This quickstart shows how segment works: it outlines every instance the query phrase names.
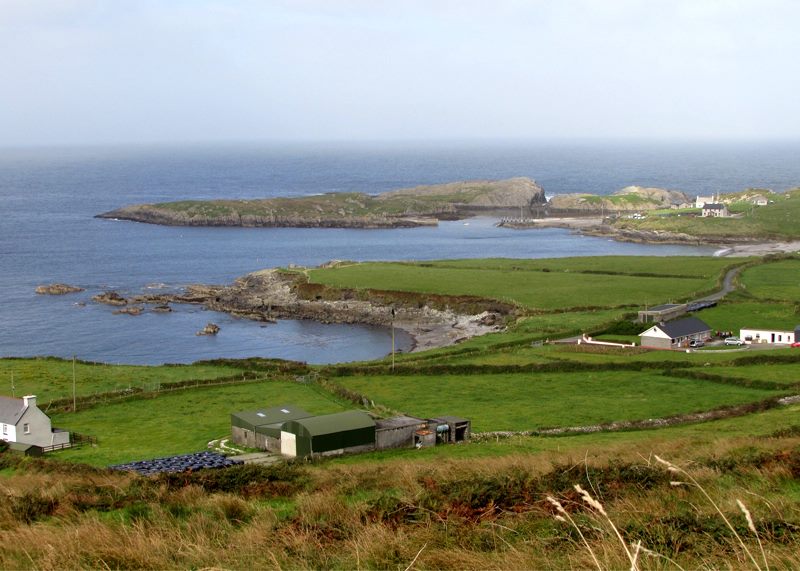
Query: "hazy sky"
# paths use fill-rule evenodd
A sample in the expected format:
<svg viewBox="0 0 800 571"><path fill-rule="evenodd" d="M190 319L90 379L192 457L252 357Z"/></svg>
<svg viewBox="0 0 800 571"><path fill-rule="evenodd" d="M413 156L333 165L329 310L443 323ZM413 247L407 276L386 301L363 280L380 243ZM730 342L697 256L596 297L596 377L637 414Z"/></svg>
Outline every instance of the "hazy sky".
<svg viewBox="0 0 800 571"><path fill-rule="evenodd" d="M349 140L546 138L800 138L800 0L386 0L0 0L0 145L242 140Z"/></svg>

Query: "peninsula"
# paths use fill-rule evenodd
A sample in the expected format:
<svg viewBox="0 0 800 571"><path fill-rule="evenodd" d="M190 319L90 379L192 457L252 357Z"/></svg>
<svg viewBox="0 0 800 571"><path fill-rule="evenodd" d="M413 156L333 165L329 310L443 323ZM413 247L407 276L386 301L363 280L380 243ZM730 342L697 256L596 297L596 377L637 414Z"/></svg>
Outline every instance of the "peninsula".
<svg viewBox="0 0 800 571"><path fill-rule="evenodd" d="M132 205L97 215L98 218L115 219L174 226L284 227L361 228L393 228L435 225L441 220L460 219L482 213L523 213L529 215L546 202L544 191L535 181L523 176L499 181L465 181L395 190L375 195L353 192L341 192L293 198L279 198L244 200L183 201L153 204Z"/></svg>

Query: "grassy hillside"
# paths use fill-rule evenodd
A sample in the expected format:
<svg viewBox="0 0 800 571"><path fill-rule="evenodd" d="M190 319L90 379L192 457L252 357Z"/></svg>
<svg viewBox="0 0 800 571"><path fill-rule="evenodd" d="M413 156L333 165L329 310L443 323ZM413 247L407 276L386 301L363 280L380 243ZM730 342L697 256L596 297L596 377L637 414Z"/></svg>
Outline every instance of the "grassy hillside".
<svg viewBox="0 0 800 571"><path fill-rule="evenodd" d="M79 394L137 388L124 400L79 402L79 412L50 412L56 425L99 437L99 446L57 452L41 460L0 454L1 568L246 568L447 569L632 568L627 553L639 549L635 568L745 568L797 568L800 564L800 404L762 404L765 399L800 393L800 349L677 352L531 343L575 331L598 332L648 300L653 291L668 298L712 289L727 266L741 261L710 258L616 258L556 260L466 260L408 264L363 264L310 272L320 283L415 291L445 291L515 300L531 313L505 332L476 338L451 348L398 356L394 370L388 360L313 368L257 360L156 367L129 367L77 364ZM460 445L375 452L328 460L144 478L87 467L194 451L229 432L231 412L292 402L317 415L364 406L364 396L374 401L373 413L390 414L393 409L420 416L461 415L472 419L475 439ZM796 314L796 260L779 260L746 268L740 279L745 288L720 305L697 314L715 328L739 329L743 322L792 323ZM643 430L628 430L555 437L479 434L652 419L737 406L737 417ZM2 359L0 375L51 399L71 396L71 362L48 359ZM577 483L604 506L601 513L581 497ZM597 309L576 309L576 299L588 295ZM654 459L656 454L678 466L676 473ZM736 500L742 501L752 520L751 526ZM209 380L224 386L188 386Z"/></svg>
<svg viewBox="0 0 800 571"><path fill-rule="evenodd" d="M787 239L800 239L800 227L797 223L800 218L800 190L794 190L784 194L774 196L774 203L759 207L750 207L745 210L740 218L707 218L686 216L648 217L643 220L620 219L613 223L616 228L623 229L676 232L710 239L723 238L772 240Z"/></svg>

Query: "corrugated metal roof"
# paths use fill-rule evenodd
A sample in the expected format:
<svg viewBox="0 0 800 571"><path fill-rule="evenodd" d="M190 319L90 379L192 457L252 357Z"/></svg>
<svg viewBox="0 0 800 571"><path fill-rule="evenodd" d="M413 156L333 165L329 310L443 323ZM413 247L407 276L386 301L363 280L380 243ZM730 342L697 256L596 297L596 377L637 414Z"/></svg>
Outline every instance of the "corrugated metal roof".
<svg viewBox="0 0 800 571"><path fill-rule="evenodd" d="M0 396L0 423L12 425L16 425L25 409L23 400L15 398Z"/></svg>
<svg viewBox="0 0 800 571"><path fill-rule="evenodd" d="M238 424L243 423L255 427L273 424L281 424L286 421L309 417L312 415L306 411L292 405L286 405L251 411L243 411L232 414L232 421L239 420Z"/></svg>
<svg viewBox="0 0 800 571"><path fill-rule="evenodd" d="M392 429L418 425L421 424L425 424L425 421L419 418L402 415L386 419L381 419L376 421L376 430L388 429Z"/></svg>
<svg viewBox="0 0 800 571"><path fill-rule="evenodd" d="M700 319L695 317L690 317L673 321L662 324L656 326L671 338L685 337L691 335L697 334L711 330L710 326Z"/></svg>
<svg viewBox="0 0 800 571"><path fill-rule="evenodd" d="M360 411L346 411L346 412L314 417L300 419L295 422L305 428L309 435L314 436L367 428L371 427L375 428L375 421L367 413Z"/></svg>

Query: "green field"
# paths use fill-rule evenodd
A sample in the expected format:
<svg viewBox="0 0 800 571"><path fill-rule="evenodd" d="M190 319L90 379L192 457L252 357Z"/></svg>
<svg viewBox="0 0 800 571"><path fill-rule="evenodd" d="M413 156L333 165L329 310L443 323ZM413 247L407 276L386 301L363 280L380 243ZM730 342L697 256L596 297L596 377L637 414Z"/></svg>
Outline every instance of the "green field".
<svg viewBox="0 0 800 571"><path fill-rule="evenodd" d="M796 363L778 364L772 363L766 366L762 364L758 365L720 366L706 367L702 369L703 373L722 376L728 378L748 380L753 381L762 381L778 383L796 387L800 386L800 362ZM795 349L798 358L800 359L800 350Z"/></svg>
<svg viewBox="0 0 800 571"><path fill-rule="evenodd" d="M77 396L135 388L149 391L157 389L161 384L179 381L224 378L242 375L241 369L223 366L201 365L139 366L117 365L77 362L74 369L75 389ZM73 385L73 366L72 361L50 358L34 358L32 359L0 359L0 394L12 395L12 377L16 396L31 394L38 396L40 405L54 399L71 397Z"/></svg>
<svg viewBox="0 0 800 571"><path fill-rule="evenodd" d="M63 413L52 415L53 425L99 438L99 445L57 452L58 457L100 466L203 450L210 440L230 435L230 413L291 403L315 414L325 414L343 411L345 407L326 394L322 394L307 386L290 382L270 381L219 387L199 388L162 395L156 398L138 399L106 406L99 406L75 413Z"/></svg>
<svg viewBox="0 0 800 571"><path fill-rule="evenodd" d="M340 379L341 384L393 409L417 416L430 417L446 414L471 418L474 431L511 430L517 431L556 426L576 426L627 420L654 418L705 410L721 406L757 401L775 395L775 391L765 391L692 380L672 378L650 371L583 371L574 373L554 373L475 375L353 377Z"/></svg>
<svg viewBox="0 0 800 571"><path fill-rule="evenodd" d="M796 325L800 323L800 316L797 312L797 306L791 303L747 301L721 302L717 307L706 309L696 315L707 323L715 330L726 331L731 331L738 336L740 328L755 328L793 330Z"/></svg>
<svg viewBox="0 0 800 571"><path fill-rule="evenodd" d="M755 266L744 271L740 277L740 281L746 293L755 297L763 299L786 301L796 303L800 300L800 259L789 259Z"/></svg>
<svg viewBox="0 0 800 571"><path fill-rule="evenodd" d="M563 262L548 260L554 270L538 262L526 268L523 262L511 260L489 260L485 269L480 261L464 261L457 264L363 263L309 271L310 282L335 287L433 293L460 296L475 296L515 303L529 309L547 310L585 308L607 308L651 305L657 303L687 299L714 289L721 271L734 263L729 261L714 261L711 266L716 272L694 259L665 259L658 270L651 260L640 264L634 259L625 264L616 257L609 260L612 269L603 273L598 269L601 262L578 259L575 270L570 271ZM680 268L677 275L669 274L669 280L664 277L669 268Z"/></svg>

